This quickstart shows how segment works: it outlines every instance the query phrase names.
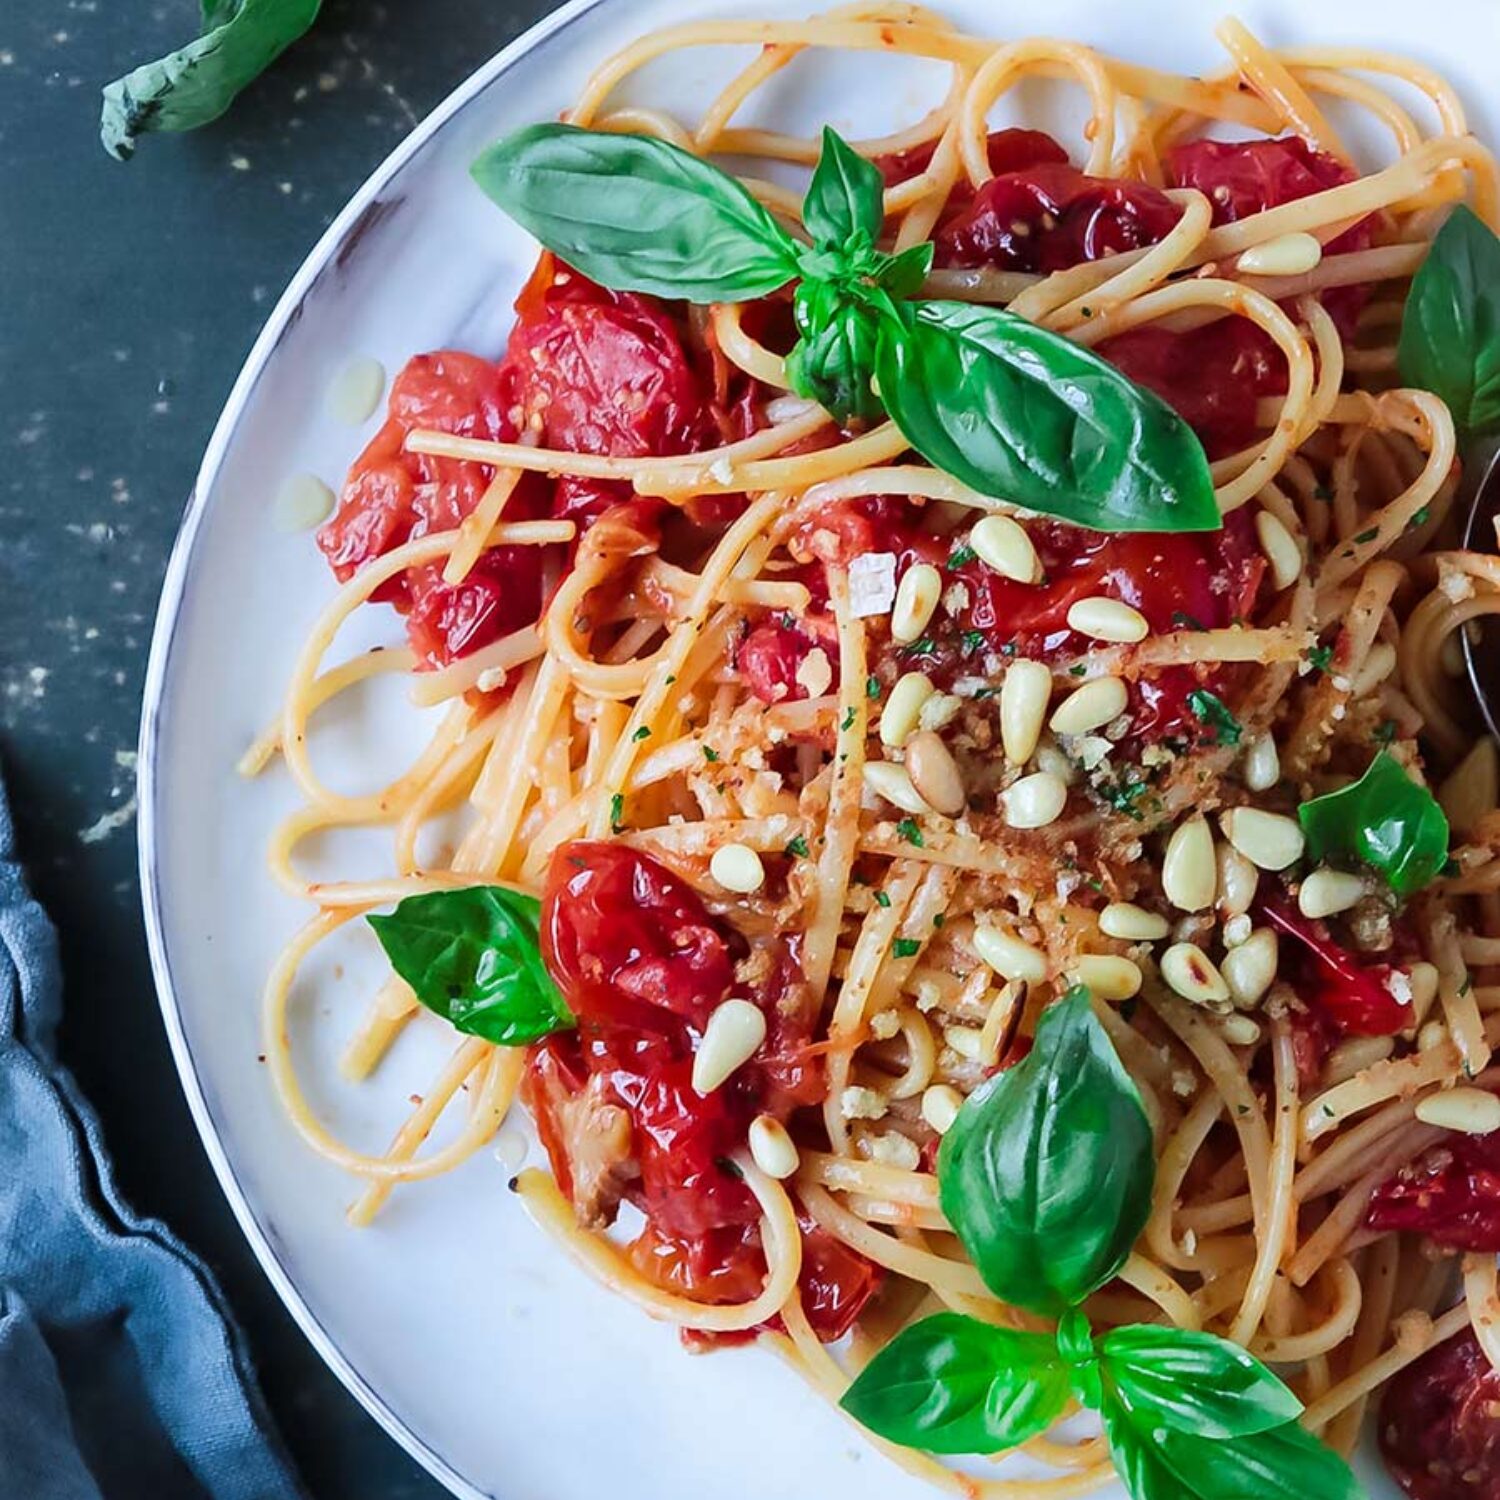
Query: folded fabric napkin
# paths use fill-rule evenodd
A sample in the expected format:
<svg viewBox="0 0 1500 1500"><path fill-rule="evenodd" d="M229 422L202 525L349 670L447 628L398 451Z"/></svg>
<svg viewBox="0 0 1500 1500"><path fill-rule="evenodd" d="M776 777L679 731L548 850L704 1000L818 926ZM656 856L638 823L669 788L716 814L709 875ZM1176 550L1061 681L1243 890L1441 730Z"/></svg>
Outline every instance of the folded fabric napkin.
<svg viewBox="0 0 1500 1500"><path fill-rule="evenodd" d="M161 1224L137 1217L115 1192L97 1121L55 1053L62 987L55 931L28 891L15 858L13 822L0 790L0 1498L20 1500L294 1500L300 1492L263 1408L245 1350L211 1274Z"/></svg>

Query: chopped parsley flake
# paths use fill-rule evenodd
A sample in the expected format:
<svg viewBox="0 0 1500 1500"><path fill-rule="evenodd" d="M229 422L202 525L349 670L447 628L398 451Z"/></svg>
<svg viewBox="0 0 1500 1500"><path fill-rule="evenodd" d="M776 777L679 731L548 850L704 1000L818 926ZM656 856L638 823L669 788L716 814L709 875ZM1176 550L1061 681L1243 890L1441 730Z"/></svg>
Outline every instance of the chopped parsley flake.
<svg viewBox="0 0 1500 1500"><path fill-rule="evenodd" d="M919 952L921 944L918 940L907 938L898 938L893 941L892 949L894 956L898 958L906 958L915 956Z"/></svg>
<svg viewBox="0 0 1500 1500"><path fill-rule="evenodd" d="M785 856L805 859L809 857L809 848L805 838L801 835L797 835L786 844L784 851Z"/></svg>
<svg viewBox="0 0 1500 1500"><path fill-rule="evenodd" d="M878 677L872 674L867 677L866 686L866 695L868 699L875 700L880 697L881 685Z"/></svg>
<svg viewBox="0 0 1500 1500"><path fill-rule="evenodd" d="M1018 648L1014 640L1005 643L999 648L1000 654L1009 657L1016 656Z"/></svg>
<svg viewBox="0 0 1500 1500"><path fill-rule="evenodd" d="M983 648L986 639L983 632L977 629L964 632L962 636L963 651L965 655L971 655Z"/></svg>
<svg viewBox="0 0 1500 1500"><path fill-rule="evenodd" d="M638 728L633 734L632 739L635 742L639 742L649 737L651 733L650 727L643 725Z"/></svg>
<svg viewBox="0 0 1500 1500"><path fill-rule="evenodd" d="M1148 783L1142 780L1131 780L1106 784L1099 787L1100 793L1113 808L1136 821L1143 820L1143 814L1138 805L1149 793Z"/></svg>
<svg viewBox="0 0 1500 1500"><path fill-rule="evenodd" d="M1364 544L1374 541L1378 535L1378 528L1371 528L1362 532L1355 536L1354 540L1356 544Z"/></svg>
<svg viewBox="0 0 1500 1500"><path fill-rule="evenodd" d="M924 847L924 840L921 830L914 819L908 817L899 821L897 825L898 836L904 841L916 847Z"/></svg>
<svg viewBox="0 0 1500 1500"><path fill-rule="evenodd" d="M944 926L945 919L944 914L940 913L934 916L933 923L934 929L940 929Z"/></svg>
<svg viewBox="0 0 1500 1500"><path fill-rule="evenodd" d="M1087 667L1085 663L1078 663L1068 669L1069 675L1080 677L1086 675Z"/></svg>
<svg viewBox="0 0 1500 1500"><path fill-rule="evenodd" d="M903 648L903 654L907 656L931 656L935 654L935 647L932 638L924 636L912 642Z"/></svg>
<svg viewBox="0 0 1500 1500"><path fill-rule="evenodd" d="M950 555L946 562L946 568L951 571L956 571L974 561L977 555L973 548L965 544L957 547Z"/></svg>
<svg viewBox="0 0 1500 1500"><path fill-rule="evenodd" d="M1326 645L1319 645L1310 649L1307 654L1307 658L1313 669L1320 672L1326 672L1331 662L1333 651L1333 647Z"/></svg>
<svg viewBox="0 0 1500 1500"><path fill-rule="evenodd" d="M611 797L610 808L610 818L612 831L617 834L623 830L623 794L617 793Z"/></svg>
<svg viewBox="0 0 1500 1500"><path fill-rule="evenodd" d="M1217 695L1205 689L1196 689L1189 693L1187 701L1190 709L1212 732L1213 742L1222 745L1234 746L1240 743L1243 731L1240 722Z"/></svg>
<svg viewBox="0 0 1500 1500"><path fill-rule="evenodd" d="M1203 631L1208 628L1192 614L1180 610L1173 610L1171 617L1171 624L1178 628L1196 631Z"/></svg>
<svg viewBox="0 0 1500 1500"><path fill-rule="evenodd" d="M848 731L854 724L856 717L856 709L851 705L846 711L840 726L842 731Z"/></svg>
<svg viewBox="0 0 1500 1500"><path fill-rule="evenodd" d="M1426 524L1430 517L1430 506L1424 505L1410 518L1405 529L1409 532L1417 529Z"/></svg>
<svg viewBox="0 0 1500 1500"><path fill-rule="evenodd" d="M702 751L705 759L709 764L716 763L721 759L719 753L711 747L704 745Z"/></svg>
<svg viewBox="0 0 1500 1500"><path fill-rule="evenodd" d="M875 894L875 898L876 904L882 908L888 909L891 905L891 899L888 893L883 890L878 890Z"/></svg>

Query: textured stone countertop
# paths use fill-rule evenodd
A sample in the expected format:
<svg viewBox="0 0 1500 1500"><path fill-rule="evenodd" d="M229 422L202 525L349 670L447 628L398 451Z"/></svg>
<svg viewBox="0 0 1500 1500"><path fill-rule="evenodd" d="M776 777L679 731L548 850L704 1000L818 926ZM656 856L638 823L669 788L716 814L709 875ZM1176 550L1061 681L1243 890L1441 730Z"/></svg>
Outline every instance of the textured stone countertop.
<svg viewBox="0 0 1500 1500"><path fill-rule="evenodd" d="M141 1209L165 1219L212 1263L245 1327L275 1414L315 1497L408 1500L442 1494L356 1406L292 1324L244 1243L197 1140L169 1056L148 969L135 869L134 752L146 655L164 565L208 434L240 364L275 298L339 207L408 130L483 60L551 7L548 1L327 0L319 24L218 122L192 135L148 137L130 164L112 162L97 144L98 91L106 81L189 40L198 21L195 0L10 0L0 8L0 750L33 882L61 930L68 996L63 1052L101 1113L123 1188Z"/></svg>

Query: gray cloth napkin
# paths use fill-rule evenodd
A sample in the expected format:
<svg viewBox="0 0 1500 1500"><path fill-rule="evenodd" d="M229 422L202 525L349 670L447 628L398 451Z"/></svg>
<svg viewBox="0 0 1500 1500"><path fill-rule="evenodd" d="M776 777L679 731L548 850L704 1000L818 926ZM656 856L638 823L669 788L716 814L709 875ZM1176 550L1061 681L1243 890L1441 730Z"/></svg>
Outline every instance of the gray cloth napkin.
<svg viewBox="0 0 1500 1500"><path fill-rule="evenodd" d="M13 822L0 791L0 1497L11 1500L295 1500L300 1492L271 1428L242 1343L212 1275L162 1224L135 1215L114 1189L97 1119L56 1057L55 1043L62 989L56 934L26 886L15 856Z"/></svg>

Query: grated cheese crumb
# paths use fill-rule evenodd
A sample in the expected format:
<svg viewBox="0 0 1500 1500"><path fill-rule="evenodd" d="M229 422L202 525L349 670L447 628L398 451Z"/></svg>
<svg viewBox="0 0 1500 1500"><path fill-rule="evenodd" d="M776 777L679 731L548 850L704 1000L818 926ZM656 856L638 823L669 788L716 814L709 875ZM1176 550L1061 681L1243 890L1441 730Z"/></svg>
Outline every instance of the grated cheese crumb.
<svg viewBox="0 0 1500 1500"><path fill-rule="evenodd" d="M895 1009L889 1008L875 1013L870 1020L870 1031L876 1039L885 1040L894 1037L900 1029L899 1014Z"/></svg>
<svg viewBox="0 0 1500 1500"><path fill-rule="evenodd" d="M733 481L734 473L732 464L728 458L722 457L709 466L708 473L710 478L720 485L728 485Z"/></svg>
<svg viewBox="0 0 1500 1500"><path fill-rule="evenodd" d="M918 1010L925 1014L936 1008L942 999L941 992L935 980L925 979L918 982L915 988L915 1002Z"/></svg>
<svg viewBox="0 0 1500 1500"><path fill-rule="evenodd" d="M840 1097L840 1114L847 1120L880 1120L887 1112L888 1106L885 1098L876 1090L860 1086L850 1086L842 1090Z"/></svg>
<svg viewBox="0 0 1500 1500"><path fill-rule="evenodd" d="M800 662L795 675L796 680L812 698L822 697L832 685L832 670L828 655L820 648L813 648Z"/></svg>
<svg viewBox="0 0 1500 1500"><path fill-rule="evenodd" d="M848 580L852 615L858 619L888 613L894 604L896 593L896 557L893 552L859 554L851 561L848 568Z"/></svg>
<svg viewBox="0 0 1500 1500"><path fill-rule="evenodd" d="M914 1142L906 1136L892 1132L864 1137L858 1145L870 1161L907 1170L916 1170L920 1162L920 1151Z"/></svg>

